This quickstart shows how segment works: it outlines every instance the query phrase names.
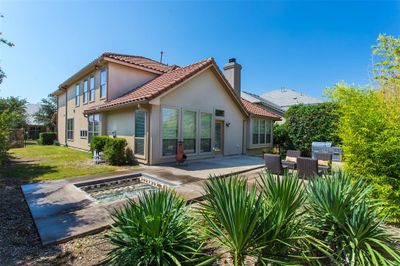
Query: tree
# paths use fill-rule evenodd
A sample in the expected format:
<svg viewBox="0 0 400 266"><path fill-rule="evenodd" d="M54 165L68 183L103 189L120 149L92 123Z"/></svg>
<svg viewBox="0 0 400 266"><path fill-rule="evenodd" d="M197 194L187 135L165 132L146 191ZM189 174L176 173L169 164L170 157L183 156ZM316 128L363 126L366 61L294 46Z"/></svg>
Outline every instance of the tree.
<svg viewBox="0 0 400 266"><path fill-rule="evenodd" d="M274 124L273 127L273 142L278 148L280 152L281 150L281 148L292 149L293 147L293 145L290 139L288 128L286 123L282 124Z"/></svg>
<svg viewBox="0 0 400 266"><path fill-rule="evenodd" d="M340 141L336 134L337 128L337 123L339 118L339 114L333 111L336 109L336 104L331 102L327 102L325 103L310 105L299 104L289 108L285 115L288 132L291 141L294 147L295 148L301 151L306 155L310 155L311 151L311 143L315 141L330 141L336 146Z"/></svg>
<svg viewBox="0 0 400 266"><path fill-rule="evenodd" d="M4 44L10 47L13 47L14 45L13 43L2 37L1 36L2 36L2 32L0 32L0 40L0 44ZM0 69L0 85L5 77L6 78L5 72L1 69L1 66ZM0 16L0 18L3 18L4 17L1 13Z"/></svg>
<svg viewBox="0 0 400 266"><path fill-rule="evenodd" d="M27 102L26 99L21 99L18 97L9 96L11 97L5 98L0 98L0 113L2 113L6 111L10 111L11 120L9 124L10 128L22 128L26 126L26 119L27 115L26 110L26 106Z"/></svg>
<svg viewBox="0 0 400 266"><path fill-rule="evenodd" d="M54 119L53 119L55 114L57 110L57 99L54 95L50 95L46 98L42 98L40 105L39 110L35 113L33 115L36 121L48 127L53 128L55 127Z"/></svg>

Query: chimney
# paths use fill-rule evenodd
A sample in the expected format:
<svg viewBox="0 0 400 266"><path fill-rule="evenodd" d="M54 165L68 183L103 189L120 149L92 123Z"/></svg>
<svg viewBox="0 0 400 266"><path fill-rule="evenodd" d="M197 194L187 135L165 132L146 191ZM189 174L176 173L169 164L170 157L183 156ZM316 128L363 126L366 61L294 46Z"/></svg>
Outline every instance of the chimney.
<svg viewBox="0 0 400 266"><path fill-rule="evenodd" d="M224 70L224 75L230 84L233 88L236 94L240 97L241 89L241 71L242 67L240 64L236 63L236 58L230 58L228 63L223 66Z"/></svg>

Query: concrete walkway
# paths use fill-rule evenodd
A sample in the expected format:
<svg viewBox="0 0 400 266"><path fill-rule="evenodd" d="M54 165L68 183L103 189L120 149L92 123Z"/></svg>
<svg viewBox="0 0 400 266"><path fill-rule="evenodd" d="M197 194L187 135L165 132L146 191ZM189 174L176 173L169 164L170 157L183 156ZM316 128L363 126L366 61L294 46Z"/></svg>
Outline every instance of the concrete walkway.
<svg viewBox="0 0 400 266"><path fill-rule="evenodd" d="M117 201L109 203L102 203L95 200L82 190L74 185L95 180L107 179L111 177L137 173L145 173L168 181L176 185L175 191L188 201L193 201L202 197L204 183L209 176L245 173L249 176L249 181L254 180L254 173L258 173L263 164L263 160L257 157L245 156L231 156L212 159L192 161L180 166L173 165L175 164L160 166L142 166L130 171L121 171L110 174L105 174L54 181L34 183L21 186L22 191L28 205L43 245L64 242L76 237L100 231L108 227L113 223L111 215L115 209L123 206L126 200Z"/></svg>

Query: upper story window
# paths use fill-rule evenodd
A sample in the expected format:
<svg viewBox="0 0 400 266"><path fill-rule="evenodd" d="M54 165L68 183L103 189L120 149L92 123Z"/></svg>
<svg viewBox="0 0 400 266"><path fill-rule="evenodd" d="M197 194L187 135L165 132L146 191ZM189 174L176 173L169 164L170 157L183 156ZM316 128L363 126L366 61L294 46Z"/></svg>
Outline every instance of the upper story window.
<svg viewBox="0 0 400 266"><path fill-rule="evenodd" d="M102 98L106 97L107 93L107 68L103 68L101 71L100 78L100 98Z"/></svg>
<svg viewBox="0 0 400 266"><path fill-rule="evenodd" d="M90 89L89 97L89 101L91 102L95 100L95 78L96 77L92 76L90 78L89 89L90 87L89 91Z"/></svg>
<svg viewBox="0 0 400 266"><path fill-rule="evenodd" d="M222 117L224 117L224 110L216 109L215 112L215 116Z"/></svg>
<svg viewBox="0 0 400 266"><path fill-rule="evenodd" d="M88 79L84 80L83 87L83 102L84 104L87 103L88 97L88 80L86 80Z"/></svg>
<svg viewBox="0 0 400 266"><path fill-rule="evenodd" d="M79 106L80 102L80 85L78 84L76 84L75 91L75 105L78 106Z"/></svg>

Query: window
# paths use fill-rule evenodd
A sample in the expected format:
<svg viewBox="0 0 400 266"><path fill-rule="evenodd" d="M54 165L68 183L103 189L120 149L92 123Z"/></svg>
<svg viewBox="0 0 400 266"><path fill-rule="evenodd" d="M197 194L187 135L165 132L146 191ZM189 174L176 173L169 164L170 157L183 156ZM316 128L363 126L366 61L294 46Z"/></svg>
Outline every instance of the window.
<svg viewBox="0 0 400 266"><path fill-rule="evenodd" d="M106 97L107 91L107 70L108 69L104 68L101 70L100 79L100 98L102 98Z"/></svg>
<svg viewBox="0 0 400 266"><path fill-rule="evenodd" d="M192 111L185 111L184 109L183 114L183 141L184 149L185 153L195 153L196 151L196 112Z"/></svg>
<svg viewBox="0 0 400 266"><path fill-rule="evenodd" d="M73 140L74 136L74 120L72 117L71 119L67 119L67 139L69 140Z"/></svg>
<svg viewBox="0 0 400 266"><path fill-rule="evenodd" d="M98 136L100 133L100 115L98 114L94 115L89 115L88 118L88 142L90 143L93 136Z"/></svg>
<svg viewBox="0 0 400 266"><path fill-rule="evenodd" d="M82 139L86 139L87 138L88 132L87 130L80 130L80 138Z"/></svg>
<svg viewBox="0 0 400 266"><path fill-rule="evenodd" d="M270 120L258 119L252 119L252 144L256 145L263 144L267 144L271 143L271 136L272 124Z"/></svg>
<svg viewBox="0 0 400 266"><path fill-rule="evenodd" d="M200 119L201 123L200 144L200 152L211 152L211 129L212 115L208 113L201 113L201 117Z"/></svg>
<svg viewBox="0 0 400 266"><path fill-rule="evenodd" d="M90 77L89 90L90 90L89 93L89 101L91 102L95 100L95 80L94 76L92 76Z"/></svg>
<svg viewBox="0 0 400 266"><path fill-rule="evenodd" d="M224 117L224 110L220 110L216 109L215 112L215 116Z"/></svg>
<svg viewBox="0 0 400 266"><path fill-rule="evenodd" d="M178 109L164 108L162 110L162 156L176 155L177 151L178 135Z"/></svg>
<svg viewBox="0 0 400 266"><path fill-rule="evenodd" d="M78 106L79 106L80 102L79 98L80 94L80 85L78 84L76 84L75 91L75 105Z"/></svg>
<svg viewBox="0 0 400 266"><path fill-rule="evenodd" d="M86 80L88 79L84 80L83 87L83 102L84 104L87 103L88 95L88 80Z"/></svg>
<svg viewBox="0 0 400 266"><path fill-rule="evenodd" d="M135 113L135 130L134 153L140 155L144 155L145 145L145 133L146 129L145 125L146 121L146 114L144 111L138 110Z"/></svg>

